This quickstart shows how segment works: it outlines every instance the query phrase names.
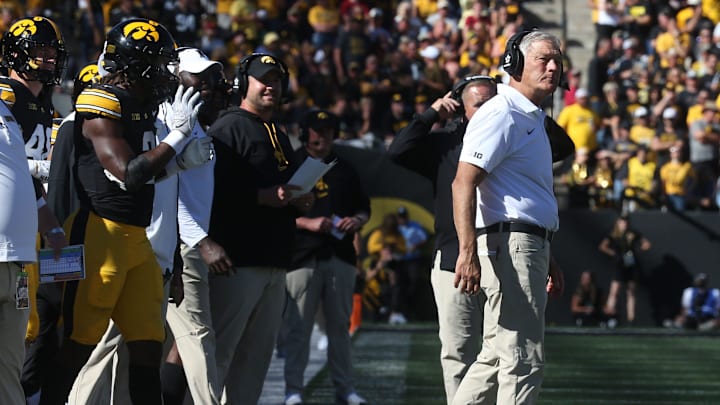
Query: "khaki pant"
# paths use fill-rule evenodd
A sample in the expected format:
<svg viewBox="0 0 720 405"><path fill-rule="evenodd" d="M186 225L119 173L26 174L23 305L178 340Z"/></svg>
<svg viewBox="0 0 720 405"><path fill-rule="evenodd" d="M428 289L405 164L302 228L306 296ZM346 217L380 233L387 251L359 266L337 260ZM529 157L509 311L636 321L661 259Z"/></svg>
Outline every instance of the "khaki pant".
<svg viewBox="0 0 720 405"><path fill-rule="evenodd" d="M217 375L220 385L224 386L225 398L221 403L235 405L256 404L261 394L264 381L271 360L285 305L285 269L262 267L236 267L230 276L209 274L210 299L212 320L216 336L216 351Z"/></svg>
<svg viewBox="0 0 720 405"><path fill-rule="evenodd" d="M439 334L441 345L440 361L442 369L447 402L451 404L460 383L470 366L475 360L480 350L480 344L482 336L482 313L485 300L484 294L472 296L461 293L454 285L455 272L440 269L441 253L437 250L434 265L431 272L431 281L438 314Z"/></svg>
<svg viewBox="0 0 720 405"><path fill-rule="evenodd" d="M453 401L453 405L478 404L534 404L537 399L542 381L544 364L544 315L547 298L545 287L547 279L551 244L540 236L514 232L510 233L494 233L478 237L478 251L481 268L481 286L487 297L484 312L483 341L481 351L463 379Z"/></svg>
<svg viewBox="0 0 720 405"><path fill-rule="evenodd" d="M16 263L0 262L0 402L10 404L25 404L25 397L20 381L24 361L25 347L25 337L30 309L17 309L16 305L17 277L18 273L22 271L22 267Z"/></svg>
<svg viewBox="0 0 720 405"><path fill-rule="evenodd" d="M184 263L183 275L184 299L179 307L172 305L168 308L167 317L167 322L174 336L178 351L182 360L189 390L195 404L219 405L221 390L217 377L217 367L215 359L215 334L212 324L208 280L208 268L197 249L181 243L181 253Z"/></svg>
<svg viewBox="0 0 720 405"><path fill-rule="evenodd" d="M289 299L287 319L288 333L285 341L286 357L284 370L287 394L302 393L304 385L303 376L308 363L310 339L317 311L321 304L328 342L328 365L337 396L343 398L354 391L352 379L351 344L349 332L349 322L352 309L352 298L355 282L356 267L333 256L327 260L310 260L301 268L288 272L286 279Z"/></svg>

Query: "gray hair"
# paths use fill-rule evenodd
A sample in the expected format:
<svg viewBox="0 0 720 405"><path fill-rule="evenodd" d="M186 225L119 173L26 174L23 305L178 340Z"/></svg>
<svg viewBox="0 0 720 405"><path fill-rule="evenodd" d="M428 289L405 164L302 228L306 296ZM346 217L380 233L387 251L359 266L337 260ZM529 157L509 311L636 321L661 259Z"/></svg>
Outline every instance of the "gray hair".
<svg viewBox="0 0 720 405"><path fill-rule="evenodd" d="M524 57L527 55L527 51L531 44L538 42L551 42L556 49L561 50L561 44L560 39L556 36L548 32L539 30L534 30L529 33L523 37L519 45L519 48Z"/></svg>

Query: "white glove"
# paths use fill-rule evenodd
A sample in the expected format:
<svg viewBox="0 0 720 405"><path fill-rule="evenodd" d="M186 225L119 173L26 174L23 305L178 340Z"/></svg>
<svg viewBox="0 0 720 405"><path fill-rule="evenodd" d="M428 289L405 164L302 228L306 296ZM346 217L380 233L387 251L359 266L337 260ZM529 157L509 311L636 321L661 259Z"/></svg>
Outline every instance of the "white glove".
<svg viewBox="0 0 720 405"><path fill-rule="evenodd" d="M182 135L186 137L190 136L197 120L198 112L202 104L200 92L196 92L193 87L184 88L181 83L178 87L172 106L172 118L168 124L171 130L179 131Z"/></svg>
<svg viewBox="0 0 720 405"><path fill-rule="evenodd" d="M199 166L213 159L214 157L214 151L211 137L206 136L201 138L194 138L190 140L180 155L176 156L176 161L179 167L183 170L185 170Z"/></svg>
<svg viewBox="0 0 720 405"><path fill-rule="evenodd" d="M51 162L47 160L35 160L29 159L28 162L30 173L33 177L47 184L49 177L49 173Z"/></svg>

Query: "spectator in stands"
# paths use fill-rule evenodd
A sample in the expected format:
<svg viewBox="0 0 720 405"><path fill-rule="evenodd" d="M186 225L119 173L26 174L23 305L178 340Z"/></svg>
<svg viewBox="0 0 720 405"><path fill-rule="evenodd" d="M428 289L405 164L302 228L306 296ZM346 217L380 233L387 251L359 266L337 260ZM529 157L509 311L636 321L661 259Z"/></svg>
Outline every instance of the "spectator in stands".
<svg viewBox="0 0 720 405"><path fill-rule="evenodd" d="M660 180L662 184L663 200L663 205L671 208L675 211L681 212L685 210L687 204L687 200L691 195L695 175L691 164L683 159L682 146L674 146L670 148L670 160L660 168Z"/></svg>
<svg viewBox="0 0 720 405"><path fill-rule="evenodd" d="M589 156L588 149L584 147L576 148L574 159L568 171L561 176L561 183L568 185L568 204L569 208L589 208L590 186L595 183L595 179L593 175L593 170L589 163Z"/></svg>
<svg viewBox="0 0 720 405"><path fill-rule="evenodd" d="M636 144L649 148L652 141L655 135L655 130L650 125L650 113L646 107L640 105L633 113L633 124L630 129L629 135L629 139ZM654 160L654 154L650 157Z"/></svg>
<svg viewBox="0 0 720 405"><path fill-rule="evenodd" d="M602 293L595 281L594 273L588 270L581 272L579 283L573 294L571 301L571 311L573 315L574 322L576 326L589 326L596 325L602 318Z"/></svg>
<svg viewBox="0 0 720 405"><path fill-rule="evenodd" d="M334 44L340 22L340 17L338 9L330 4L329 0L317 0L316 4L309 9L308 14L308 22L313 29L312 44L317 48L324 48L332 46Z"/></svg>
<svg viewBox="0 0 720 405"><path fill-rule="evenodd" d="M673 107L667 107L662 113L662 121L656 132L651 142L651 147L656 155L656 159L657 167L661 167L670 160L671 147L682 148L686 145L686 131L678 125L678 110Z"/></svg>
<svg viewBox="0 0 720 405"><path fill-rule="evenodd" d="M600 126L600 117L589 107L589 92L584 88L580 88L575 92L576 103L565 106L558 116L557 122L568 134L573 141L577 150L584 148L589 154L593 154L598 149L598 145L596 132Z"/></svg>
<svg viewBox="0 0 720 405"><path fill-rule="evenodd" d="M601 252L613 258L615 269L604 310L605 315L609 317L608 326L612 328L618 324L616 305L621 286L625 283L626 291L626 319L631 325L635 319L635 292L641 269L638 256L641 251L648 251L651 247L650 241L637 231L630 227L628 215L621 215L616 219L611 233L604 237L598 247Z"/></svg>
<svg viewBox="0 0 720 405"><path fill-rule="evenodd" d="M376 139L381 135L377 132L380 128L386 114L388 113L390 104L390 96L393 90L393 84L387 72L381 65L377 55L369 54L365 61L365 69L359 79L360 93L361 95L360 104L363 123L360 129L360 134L365 134L371 131Z"/></svg>
<svg viewBox="0 0 720 405"><path fill-rule="evenodd" d="M364 62L371 52L371 43L365 31L365 18L363 14L355 14L350 17L350 21L348 29L343 31L338 35L333 51L333 57L337 78L339 83L343 83L346 79L346 74L345 67L353 62L360 63Z"/></svg>
<svg viewBox="0 0 720 405"><path fill-rule="evenodd" d="M718 177L718 147L720 144L720 122L718 122L718 108L714 101L706 101L703 106L703 114L701 118L694 121L689 128L690 161L697 176L697 182L694 193L695 197L698 201L699 207L706 209L712 206L712 196L715 182Z"/></svg>
<svg viewBox="0 0 720 405"><path fill-rule="evenodd" d="M424 228L416 221L410 219L408 209L404 206L400 206L397 211L398 225L400 232L405 240L406 244L406 251L400 260L398 268L398 282L403 305L400 312L395 317L390 319L390 323L406 323L407 320L405 316L409 314L410 310L413 306L408 304L414 303L420 282L421 273L425 268L424 256L422 250L428 239L428 235Z"/></svg>
<svg viewBox="0 0 720 405"><path fill-rule="evenodd" d="M573 69L568 73L567 78L568 81L567 86L568 87L563 93L563 98L565 106L567 106L576 103L576 92L582 87L580 87L582 80L582 72L578 69ZM586 93L586 97L589 97L589 94L585 88Z"/></svg>
<svg viewBox="0 0 720 405"><path fill-rule="evenodd" d="M708 330L720 328L720 290L717 288L709 288L709 276L705 273L700 273L694 278L693 285L686 288L683 292L681 304L682 306L681 312L675 320L675 326L690 329Z"/></svg>
<svg viewBox="0 0 720 405"><path fill-rule="evenodd" d="M642 53L649 53L651 49L649 45L649 37L650 31L654 25L655 15L652 2L647 0L625 0L625 13L620 22L624 25L624 30L634 37L638 38L638 44Z"/></svg>
<svg viewBox="0 0 720 405"><path fill-rule="evenodd" d="M589 190L590 200L590 209L605 208L615 208L616 204L614 193L614 171L612 163L611 156L608 152L603 150L597 153L597 164L592 176L594 181L590 186Z"/></svg>
<svg viewBox="0 0 720 405"><path fill-rule="evenodd" d="M658 187L656 175L657 164L649 160L649 153L646 146L641 145L637 147L636 155L628 160L626 175L623 181L625 189L623 196L623 212L633 212L641 208L651 208L655 206L657 202L655 195Z"/></svg>
<svg viewBox="0 0 720 405"><path fill-rule="evenodd" d="M397 216L393 213L389 213L385 215L381 226L370 234L367 244L367 251L376 265L380 264L382 268L388 271L391 296L389 319L393 323L401 323L401 309L403 306L401 292L398 283L398 277L397 272L400 264L399 262L407 251L407 244L400 230Z"/></svg>
<svg viewBox="0 0 720 405"><path fill-rule="evenodd" d="M451 84L447 71L444 70L439 62L440 51L435 45L429 45L420 51L420 55L423 59L425 65L419 80L418 92L425 95L432 100L442 97Z"/></svg>
<svg viewBox="0 0 720 405"><path fill-rule="evenodd" d="M613 81L608 81L602 85L602 97L599 102L591 102L591 106L598 115L601 122L597 136L599 147L604 149L608 147L612 140L617 138L612 131L620 124L621 101L619 97L619 87L617 83ZM591 100L595 99L593 96Z"/></svg>
<svg viewBox="0 0 720 405"><path fill-rule="evenodd" d="M610 39L612 34L618 28L625 10L622 9L622 3L611 0L595 0L597 14L596 35L596 41L599 41L603 39Z"/></svg>

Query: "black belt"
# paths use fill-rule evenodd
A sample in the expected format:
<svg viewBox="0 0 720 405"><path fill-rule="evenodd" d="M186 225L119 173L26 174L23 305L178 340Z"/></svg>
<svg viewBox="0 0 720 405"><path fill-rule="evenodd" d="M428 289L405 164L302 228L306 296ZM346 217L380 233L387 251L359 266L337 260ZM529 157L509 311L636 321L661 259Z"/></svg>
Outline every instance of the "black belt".
<svg viewBox="0 0 720 405"><path fill-rule="evenodd" d="M478 235L494 233L517 232L536 235L542 237L548 241L552 241L555 232L546 229L540 226L517 222L501 222L482 228L475 229Z"/></svg>

